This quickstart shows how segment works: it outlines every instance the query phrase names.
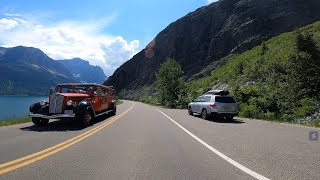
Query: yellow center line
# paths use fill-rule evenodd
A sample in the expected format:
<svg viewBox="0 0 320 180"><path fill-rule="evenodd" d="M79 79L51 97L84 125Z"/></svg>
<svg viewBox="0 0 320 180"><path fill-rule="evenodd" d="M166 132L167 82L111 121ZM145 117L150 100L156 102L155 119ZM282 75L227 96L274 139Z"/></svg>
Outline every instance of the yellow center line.
<svg viewBox="0 0 320 180"><path fill-rule="evenodd" d="M8 166L26 160L28 161L26 161L16 165L0 170L0 175L7 172L14 170L32 163L47 157L65 149L77 143L90 136L104 128L112 123L126 114L133 108L134 104L132 104L132 105L129 109L117 116L108 121L107 122L100 125L99 126L88 131L73 138L59 144L46 149L38 152L18 159L2 164L0 164L0 168ZM42 156L37 156L40 155Z"/></svg>
<svg viewBox="0 0 320 180"><path fill-rule="evenodd" d="M66 144L79 138L97 129L107 123L111 121L115 118L121 115L121 114L113 118L109 121L102 124L88 131L77 136L73 138L63 142L51 147L46 149L30 155L14 160L6 163L0 164L0 168L2 168L6 166L20 162L33 157L44 153L59 147Z"/></svg>

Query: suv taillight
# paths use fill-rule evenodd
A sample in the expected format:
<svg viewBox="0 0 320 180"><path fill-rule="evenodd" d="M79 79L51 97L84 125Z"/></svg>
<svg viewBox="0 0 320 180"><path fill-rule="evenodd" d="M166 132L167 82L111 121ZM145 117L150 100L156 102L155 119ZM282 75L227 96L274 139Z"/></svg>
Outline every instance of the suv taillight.
<svg viewBox="0 0 320 180"><path fill-rule="evenodd" d="M210 104L210 107L213 108L217 108L216 104Z"/></svg>

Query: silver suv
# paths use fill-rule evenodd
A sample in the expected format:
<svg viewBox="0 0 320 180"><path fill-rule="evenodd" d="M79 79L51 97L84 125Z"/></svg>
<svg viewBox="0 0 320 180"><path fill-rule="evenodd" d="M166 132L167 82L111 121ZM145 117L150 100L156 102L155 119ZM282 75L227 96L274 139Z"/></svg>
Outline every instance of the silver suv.
<svg viewBox="0 0 320 180"><path fill-rule="evenodd" d="M230 96L228 91L216 90L212 90L201 96L195 99L195 100L188 104L188 111L189 115L193 115L193 113L196 113L201 114L202 119L217 118L225 118L228 120L232 120L234 116L237 116L238 114L237 104L234 98Z"/></svg>

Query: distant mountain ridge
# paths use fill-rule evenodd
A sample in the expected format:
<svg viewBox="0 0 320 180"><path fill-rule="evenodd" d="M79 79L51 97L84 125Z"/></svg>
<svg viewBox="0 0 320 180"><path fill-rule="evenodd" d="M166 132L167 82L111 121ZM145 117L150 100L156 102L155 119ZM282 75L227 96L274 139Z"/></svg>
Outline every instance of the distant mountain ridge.
<svg viewBox="0 0 320 180"><path fill-rule="evenodd" d="M31 47L18 46L16 47L8 48L0 47L0 95L48 95L48 88L54 87L58 84L63 83L74 83L83 81L83 79L88 80L96 78L101 84L105 79L105 75L101 73L102 69L97 66L91 66L88 61L78 60L74 61L84 65L81 67L74 64L65 65L59 61L54 60L49 57L39 49ZM83 71L91 72L91 74L85 74L80 78L73 77L73 72L77 72L81 69Z"/></svg>
<svg viewBox="0 0 320 180"><path fill-rule="evenodd" d="M61 83L78 82L78 81L72 78L72 75L66 67L60 63L52 59L40 50L36 48L19 46L18 47L8 48L0 48L0 95L47 95L49 87L53 87L57 84Z"/></svg>
<svg viewBox="0 0 320 180"><path fill-rule="evenodd" d="M60 63L52 59L39 49L31 47L18 46L16 47L10 48L6 48L4 49L4 53L1 57L0 55L0 60L1 64L7 64L5 63L12 64L19 64L34 65L50 70L55 73L62 75L66 77L72 77L72 75L66 67Z"/></svg>
<svg viewBox="0 0 320 180"><path fill-rule="evenodd" d="M121 66L108 79L105 84L114 86L118 92L121 91L137 90L141 87L153 84L155 79L155 74L166 57L172 57L176 59L182 67L186 79L196 78L205 76L218 67L227 60L229 55L246 51L277 35L314 22L320 19L320 0L310 0L306 1L302 0L221 0L198 9L192 12L172 23L157 35L152 43Z"/></svg>
<svg viewBox="0 0 320 180"><path fill-rule="evenodd" d="M88 61L78 58L74 58L72 59L62 60L58 60L58 62L64 65L72 74L75 79L82 82L93 83L103 83L106 79L106 77L101 67L100 66L96 66L90 65Z"/></svg>

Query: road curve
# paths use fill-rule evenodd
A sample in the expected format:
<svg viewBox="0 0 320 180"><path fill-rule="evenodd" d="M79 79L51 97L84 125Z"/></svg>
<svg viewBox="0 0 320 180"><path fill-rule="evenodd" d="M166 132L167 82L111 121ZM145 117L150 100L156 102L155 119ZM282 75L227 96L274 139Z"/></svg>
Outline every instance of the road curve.
<svg viewBox="0 0 320 180"><path fill-rule="evenodd" d="M156 107L137 102L125 101L125 103L119 106L117 116L102 119L91 127L83 129L70 121L58 121L52 122L46 127L38 128L29 123L0 128L0 179L117 179L268 179L320 179L320 141L309 141L308 136L309 132L317 129L260 121L238 120L226 122L222 121L215 122L203 120L195 116L188 116L186 110L175 110Z"/></svg>

